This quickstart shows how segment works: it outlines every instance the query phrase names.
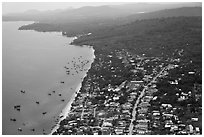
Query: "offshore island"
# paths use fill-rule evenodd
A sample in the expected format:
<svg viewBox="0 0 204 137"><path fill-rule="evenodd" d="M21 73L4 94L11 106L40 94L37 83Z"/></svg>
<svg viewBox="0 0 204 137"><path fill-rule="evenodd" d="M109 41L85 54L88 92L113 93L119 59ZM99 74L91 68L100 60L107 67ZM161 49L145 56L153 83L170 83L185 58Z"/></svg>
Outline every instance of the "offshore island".
<svg viewBox="0 0 204 137"><path fill-rule="evenodd" d="M83 81L80 89L74 97L73 102L71 102L70 109L65 118L58 122L58 127L50 134L57 135L158 135L202 135L202 15L189 15L155 18L135 20L124 25L122 25L88 29L80 33L80 37L74 40L72 44L80 46L85 45L89 45L93 47L95 51L95 58ZM33 29L38 31L42 31L41 27L47 24L38 24L34 24L23 26L19 29ZM47 25L47 31L56 31L59 29L53 25ZM63 30L62 34L68 36L78 36L70 31ZM195 7L189 10L199 9L199 14L201 8ZM172 9L175 11L183 11L185 9ZM164 10L159 12L172 12Z"/></svg>

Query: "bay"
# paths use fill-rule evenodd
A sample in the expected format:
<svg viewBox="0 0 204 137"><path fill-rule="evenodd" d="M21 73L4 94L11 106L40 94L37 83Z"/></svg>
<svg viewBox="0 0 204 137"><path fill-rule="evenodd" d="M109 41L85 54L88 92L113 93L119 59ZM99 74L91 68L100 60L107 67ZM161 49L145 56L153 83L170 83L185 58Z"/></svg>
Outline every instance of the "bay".
<svg viewBox="0 0 204 137"><path fill-rule="evenodd" d="M42 32L18 30L19 27L25 24L33 23L31 22L3 22L2 25L2 128L3 134L29 134L27 135L36 134L49 134L53 125L55 124L59 114L66 105L69 102L77 87L82 81L83 78L93 62L94 56L94 52L92 48L88 46L76 46L68 44L75 38L63 37L60 32ZM20 105L20 111L16 110L13 106ZM21 90L26 91L22 94ZM11 121L12 119L16 119L16 121Z"/></svg>

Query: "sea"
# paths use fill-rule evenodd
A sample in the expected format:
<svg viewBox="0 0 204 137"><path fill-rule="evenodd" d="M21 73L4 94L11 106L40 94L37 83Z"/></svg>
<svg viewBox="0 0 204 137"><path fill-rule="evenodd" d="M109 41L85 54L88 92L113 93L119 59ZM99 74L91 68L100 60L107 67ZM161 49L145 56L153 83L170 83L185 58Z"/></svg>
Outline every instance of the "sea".
<svg viewBox="0 0 204 137"><path fill-rule="evenodd" d="M21 21L17 22L3 22L2 25L2 135L36 135L49 134L59 118L59 115L75 93L91 65L94 59L94 51L92 47L88 46L83 46L69 45L75 38L63 36L61 32L39 32L31 30L18 30L19 27L23 25L32 23L34 22L24 22Z"/></svg>

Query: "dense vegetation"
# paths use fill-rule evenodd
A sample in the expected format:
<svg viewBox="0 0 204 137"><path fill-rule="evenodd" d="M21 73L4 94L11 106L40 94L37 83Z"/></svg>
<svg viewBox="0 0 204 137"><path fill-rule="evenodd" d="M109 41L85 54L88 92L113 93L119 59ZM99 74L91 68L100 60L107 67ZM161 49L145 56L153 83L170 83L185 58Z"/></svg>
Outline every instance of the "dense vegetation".
<svg viewBox="0 0 204 137"><path fill-rule="evenodd" d="M66 32L67 37L68 36L72 36L96 32L101 30L102 31L107 28L111 28L110 29L114 26L119 26L135 22L135 20L139 20L159 18L174 17L185 16L183 17L196 16L194 17L201 16L202 7L186 7L173 9L163 10L152 12L142 13L142 14L134 12L130 12L129 10L120 10L116 8L112 8L107 6L103 6L99 7L95 7L97 8L90 7L86 7L74 10L70 10L62 12L57 13L53 13L47 14L43 13L39 15L37 14L29 16L20 15L12 16L3 16L3 20L30 20L40 22L27 25L25 25L19 28L19 29L24 30L30 30L43 31L41 32L48 31L61 31Z"/></svg>
<svg viewBox="0 0 204 137"><path fill-rule="evenodd" d="M175 59L180 67L169 72L170 73L168 78L161 81L159 87L161 92L157 92L163 94L168 93L168 98L163 102L171 102L175 105L175 91L176 93L175 87L169 84L169 80L175 80L181 78L180 85L179 83L178 87L185 91L193 90L191 89L195 83L202 84L202 21L202 17L174 17L168 18L146 20L136 21L130 24L124 25L119 27L114 27L100 31L95 31L92 35L88 36L84 36L74 41L74 44L79 45L92 45L96 49L96 53L104 54L104 56L117 49L125 49L134 54L140 55L151 56L156 56L164 58L163 61L168 60ZM195 75L189 75L188 72L195 72ZM198 105L201 105L201 101L195 103Z"/></svg>
<svg viewBox="0 0 204 137"><path fill-rule="evenodd" d="M89 36L80 37L80 38L74 41L74 44L84 45L82 44L94 45L95 48L99 48L106 51L110 51L110 49L121 49L125 48L134 53L142 55L142 54L146 54L146 56L157 56L170 57L174 56L174 57L178 56L178 51L184 49L182 58L186 60L186 56L189 60L193 60L194 62L201 63L202 45L201 47L202 41L202 17L173 17L171 18L167 18L155 19L136 21L130 24L125 25L121 26L104 29L100 31L93 32L93 34Z"/></svg>

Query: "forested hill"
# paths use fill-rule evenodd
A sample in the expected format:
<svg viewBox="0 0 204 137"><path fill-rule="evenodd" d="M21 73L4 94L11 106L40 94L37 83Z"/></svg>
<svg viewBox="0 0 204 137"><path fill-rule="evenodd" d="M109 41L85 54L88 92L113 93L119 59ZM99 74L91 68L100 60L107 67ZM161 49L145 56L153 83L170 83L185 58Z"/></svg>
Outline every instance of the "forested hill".
<svg viewBox="0 0 204 137"><path fill-rule="evenodd" d="M127 16L133 14L144 12L146 13L151 12L167 9L179 8L184 7L201 7L203 3L199 2L194 2L196 3L190 2L188 3L186 2L182 3L132 3L128 3L120 5L113 5L93 6L86 6L78 8L72 8L62 9L43 11L39 11L34 9L30 10L20 13L11 13L3 14L2 18L4 22L5 21L19 21L17 20L24 21L28 21L26 20L33 21L37 21L43 23L50 23L57 24L55 23L62 24L72 22L83 21L88 20L94 17L95 19L98 18L103 18L103 17L107 18L111 18L113 19L119 17Z"/></svg>
<svg viewBox="0 0 204 137"><path fill-rule="evenodd" d="M47 31L65 31L67 36L74 36L80 34L84 34L96 31L100 29L102 30L108 27L127 24L136 20L147 19L158 18L167 17L188 16L201 16L202 12L202 8L200 7L187 7L171 9L161 10L152 12L142 13L134 13L134 15L131 11L121 10L120 10L116 8L112 8L108 6L102 6L99 8L92 8L94 7L89 8L85 7L80 9L68 12L59 12L54 16L55 18L47 16L42 20L40 19L39 18L40 22L20 27L20 30L26 30ZM60 14L59 16L57 15Z"/></svg>
<svg viewBox="0 0 204 137"><path fill-rule="evenodd" d="M121 22L126 23L137 20L147 19L160 18L173 17L186 16L184 17L195 16L202 16L202 7L182 7L180 8L168 9L156 11L154 12L149 12L140 14L136 14L132 15L122 18L116 22L120 21L118 22Z"/></svg>
<svg viewBox="0 0 204 137"><path fill-rule="evenodd" d="M80 45L91 45L94 47L96 55L102 55L106 56L112 52L119 50L120 51L124 49L133 54L136 55L148 57L161 57L165 60L175 60L180 61L181 65L186 67L181 70L183 71L188 71L193 70L197 72L198 76L196 79L202 81L202 17L172 17L156 19L139 20L128 24L105 29L98 31L94 31L92 35L80 37L73 42L73 44Z"/></svg>
<svg viewBox="0 0 204 137"><path fill-rule="evenodd" d="M170 18L153 19L143 20L132 22L132 23L120 26L104 29L100 31L95 31L92 35L88 36L84 36L74 41L74 44L81 45L93 45L97 49L102 50L106 53L116 49L126 49L133 53L139 54L140 55L145 54L145 56L160 56L168 58L168 57L172 57L176 58L178 54L178 51L183 50L183 54L182 58L190 60L195 60L193 61L198 62L201 67L202 53L202 17L168 17Z"/></svg>

